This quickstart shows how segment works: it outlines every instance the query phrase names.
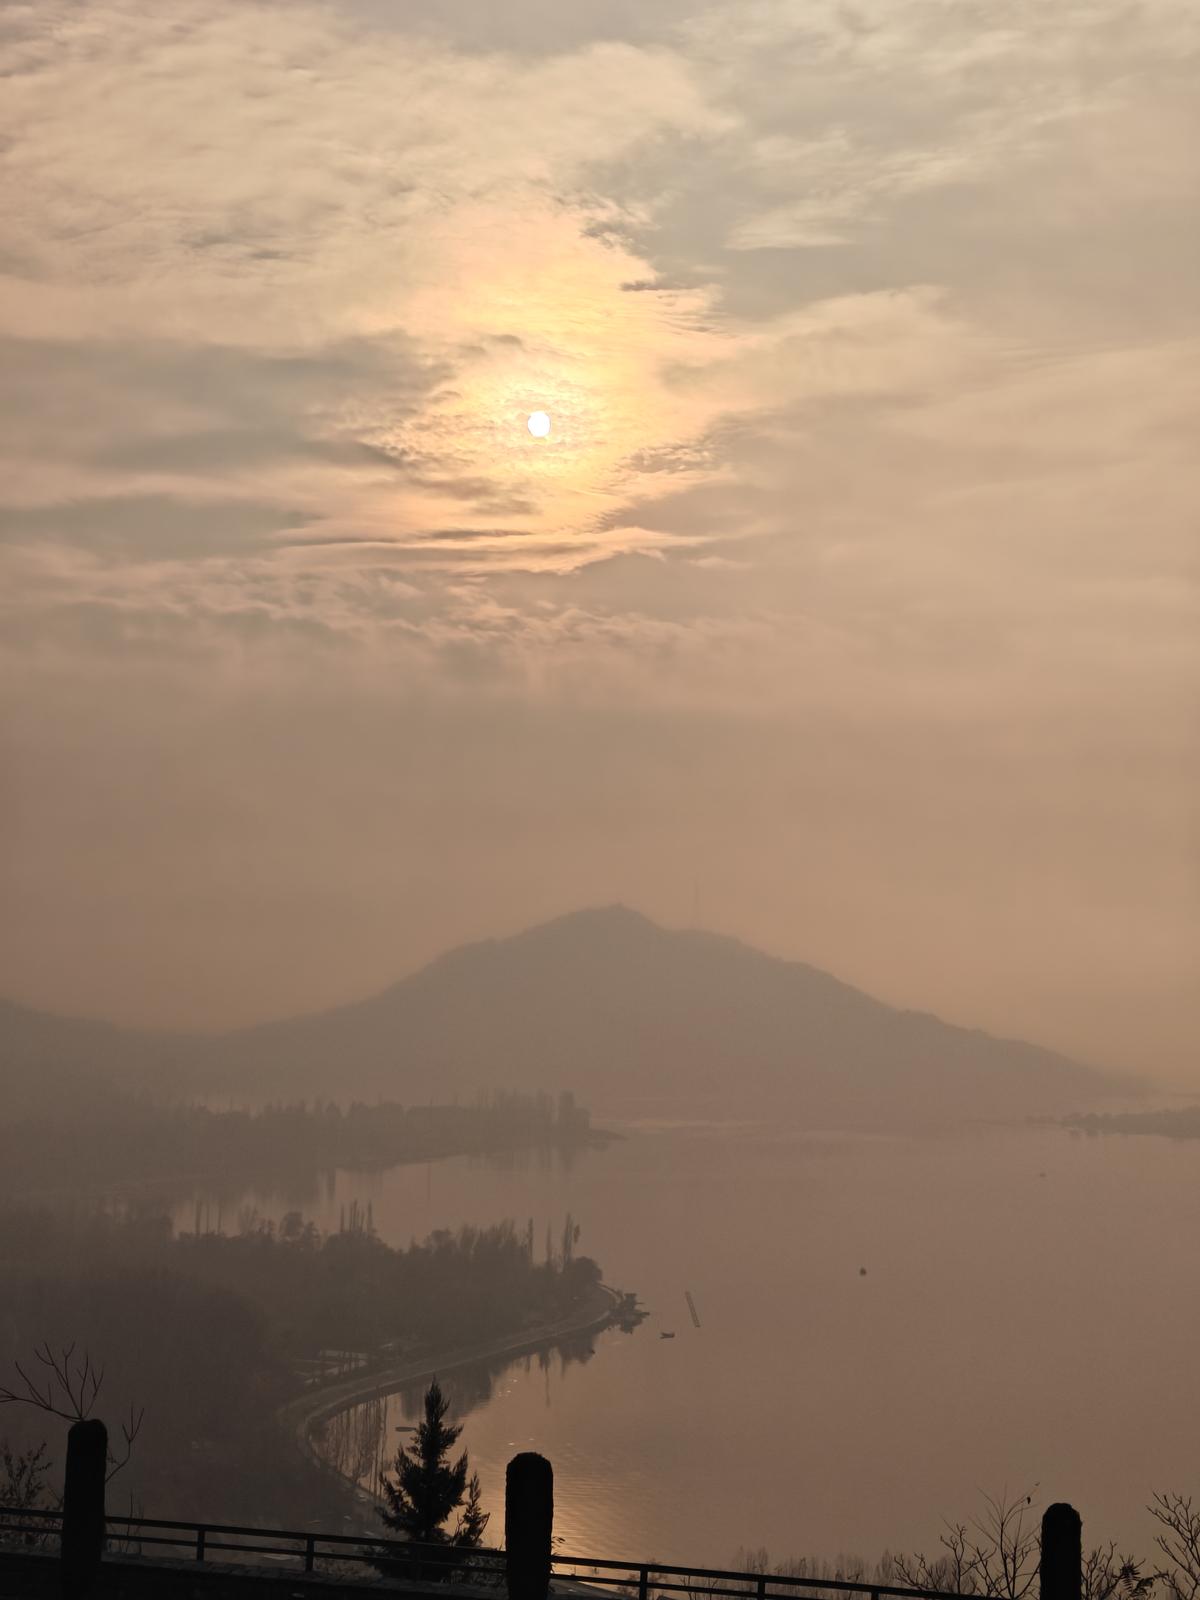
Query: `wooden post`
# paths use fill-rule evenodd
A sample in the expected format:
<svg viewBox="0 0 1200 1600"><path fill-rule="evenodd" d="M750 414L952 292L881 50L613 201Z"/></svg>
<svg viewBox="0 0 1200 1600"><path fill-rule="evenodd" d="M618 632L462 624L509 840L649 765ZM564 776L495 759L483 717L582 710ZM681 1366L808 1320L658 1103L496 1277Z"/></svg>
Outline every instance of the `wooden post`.
<svg viewBox="0 0 1200 1600"><path fill-rule="evenodd" d="M551 1566L553 1510L553 1471L549 1461L537 1453L523 1452L509 1461L506 1472L505 1525L506 1575L508 1600L547 1600Z"/></svg>
<svg viewBox="0 0 1200 1600"><path fill-rule="evenodd" d="M1040 1600L1081 1600L1082 1576L1081 1517L1069 1503L1058 1502L1049 1506L1043 1515L1041 1529Z"/></svg>
<svg viewBox="0 0 1200 1600"><path fill-rule="evenodd" d="M79 1600L90 1591L100 1563L105 1540L105 1482L107 1470L107 1429L99 1419L75 1421L68 1433L63 1502L61 1544L61 1587L64 1600Z"/></svg>

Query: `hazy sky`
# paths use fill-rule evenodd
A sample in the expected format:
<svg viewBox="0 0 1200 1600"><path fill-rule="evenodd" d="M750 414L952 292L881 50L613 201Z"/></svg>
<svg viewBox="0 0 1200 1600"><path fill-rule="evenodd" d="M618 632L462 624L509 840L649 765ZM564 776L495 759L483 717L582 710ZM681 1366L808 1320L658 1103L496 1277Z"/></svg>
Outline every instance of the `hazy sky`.
<svg viewBox="0 0 1200 1600"><path fill-rule="evenodd" d="M448 945L586 904L621 899L669 922L699 922L820 965L887 998L1131 1067L1180 1073L1195 1056L1200 970L1200 633L1196 613L1200 319L1200 10L1192 0L409 0L35 3L1 11L0 578L4 776L0 992L35 1004L132 1020L221 1024L331 1003L378 987ZM553 418L546 441L525 427L538 408Z"/></svg>

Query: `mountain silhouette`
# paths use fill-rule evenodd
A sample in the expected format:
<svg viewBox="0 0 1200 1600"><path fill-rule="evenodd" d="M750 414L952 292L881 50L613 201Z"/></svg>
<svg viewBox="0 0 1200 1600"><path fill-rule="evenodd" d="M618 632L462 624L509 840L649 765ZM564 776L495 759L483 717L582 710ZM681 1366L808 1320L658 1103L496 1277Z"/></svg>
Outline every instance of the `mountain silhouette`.
<svg viewBox="0 0 1200 1600"><path fill-rule="evenodd" d="M334 1009L210 1036L152 1033L47 1016L21 1007L0 1004L0 1047L15 1077L79 1085L99 1078L171 1092L278 1098L389 1098L408 1103L466 1098L488 1088L569 1088L599 1115L750 1115L782 1113L821 1125L901 1127L1077 1109L1113 1087L1095 1070L1038 1046L944 1023L931 1014L889 1007L813 966L768 956L732 938L699 931L666 929L622 905L573 913L514 936L460 946L375 996Z"/></svg>

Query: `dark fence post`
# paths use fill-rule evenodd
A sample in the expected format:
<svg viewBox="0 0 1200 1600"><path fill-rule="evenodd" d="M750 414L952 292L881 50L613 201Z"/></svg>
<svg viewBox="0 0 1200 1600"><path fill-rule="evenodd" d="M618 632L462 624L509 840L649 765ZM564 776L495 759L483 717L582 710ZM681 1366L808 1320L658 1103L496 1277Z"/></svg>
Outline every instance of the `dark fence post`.
<svg viewBox="0 0 1200 1600"><path fill-rule="evenodd" d="M522 1452L509 1461L506 1472L505 1525L506 1575L508 1600L547 1600L551 1569L553 1509L553 1474L550 1461L535 1452Z"/></svg>
<svg viewBox="0 0 1200 1600"><path fill-rule="evenodd" d="M1082 1576L1081 1517L1069 1503L1058 1502L1049 1506L1043 1515L1041 1529L1040 1600L1081 1600Z"/></svg>
<svg viewBox="0 0 1200 1600"><path fill-rule="evenodd" d="M75 1421L68 1433L64 1486L61 1541L61 1581L64 1600L78 1600L89 1592L101 1560L105 1537L105 1482L107 1470L107 1429L99 1419Z"/></svg>

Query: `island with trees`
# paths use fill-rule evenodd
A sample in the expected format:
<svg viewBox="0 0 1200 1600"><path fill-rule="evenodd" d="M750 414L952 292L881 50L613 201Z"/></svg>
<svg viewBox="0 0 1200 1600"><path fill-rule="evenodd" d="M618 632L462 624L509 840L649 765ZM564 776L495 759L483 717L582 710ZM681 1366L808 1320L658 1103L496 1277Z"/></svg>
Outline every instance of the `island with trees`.
<svg viewBox="0 0 1200 1600"><path fill-rule="evenodd" d="M1057 1125L1070 1131L1090 1136L1107 1135L1152 1135L1177 1139L1200 1139L1200 1106L1134 1112L1078 1114L1057 1119Z"/></svg>
<svg viewBox="0 0 1200 1600"><path fill-rule="evenodd" d="M82 1112L67 1104L56 1111L0 1123L0 1195L10 1197L138 1191L153 1187L160 1195L183 1194L196 1187L233 1194L254 1186L314 1190L320 1174L339 1168L366 1172L460 1155L488 1155L522 1151L556 1151L568 1157L584 1148L601 1146L618 1136L592 1127L590 1114L570 1093L482 1091L471 1104L402 1105L395 1102L270 1104L255 1110L167 1104L143 1095L116 1092Z"/></svg>

